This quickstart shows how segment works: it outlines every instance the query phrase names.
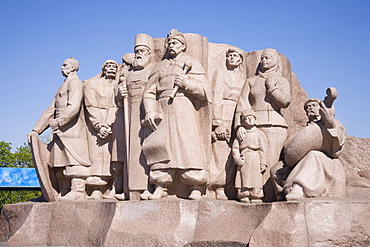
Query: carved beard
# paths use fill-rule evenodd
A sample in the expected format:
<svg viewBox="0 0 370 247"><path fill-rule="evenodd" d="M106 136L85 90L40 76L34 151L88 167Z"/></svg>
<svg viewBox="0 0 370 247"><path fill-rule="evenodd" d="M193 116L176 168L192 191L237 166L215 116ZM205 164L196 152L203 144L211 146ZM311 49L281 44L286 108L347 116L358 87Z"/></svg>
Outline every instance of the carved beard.
<svg viewBox="0 0 370 247"><path fill-rule="evenodd" d="M115 79L116 75L116 72L110 71L104 71L105 78L108 79L112 80Z"/></svg>
<svg viewBox="0 0 370 247"><path fill-rule="evenodd" d="M133 63L132 64L134 68L139 70L144 68L148 65L149 61L149 59L150 57L146 55L136 55L133 60Z"/></svg>

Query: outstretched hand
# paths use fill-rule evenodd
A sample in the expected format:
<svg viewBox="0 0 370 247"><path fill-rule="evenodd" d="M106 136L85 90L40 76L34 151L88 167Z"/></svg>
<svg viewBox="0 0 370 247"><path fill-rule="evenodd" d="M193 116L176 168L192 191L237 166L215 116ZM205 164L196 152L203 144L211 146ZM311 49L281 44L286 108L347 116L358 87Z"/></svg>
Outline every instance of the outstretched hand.
<svg viewBox="0 0 370 247"><path fill-rule="evenodd" d="M334 107L328 108L325 105L323 101L321 101L320 104L320 108L319 112L324 123L327 128L333 128L335 127L335 123L334 118L335 112Z"/></svg>

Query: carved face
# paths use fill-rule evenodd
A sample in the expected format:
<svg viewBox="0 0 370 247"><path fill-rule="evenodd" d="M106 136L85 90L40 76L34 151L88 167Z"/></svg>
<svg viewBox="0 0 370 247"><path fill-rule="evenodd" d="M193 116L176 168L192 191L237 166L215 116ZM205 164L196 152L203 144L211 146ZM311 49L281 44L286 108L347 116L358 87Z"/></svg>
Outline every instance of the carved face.
<svg viewBox="0 0 370 247"><path fill-rule="evenodd" d="M251 115L246 115L248 116L244 117L244 126L249 127L251 127L255 125L255 120L256 120L255 116Z"/></svg>
<svg viewBox="0 0 370 247"><path fill-rule="evenodd" d="M317 119L320 115L320 104L314 101L312 102L308 102L305 107L306 113L309 119L312 120Z"/></svg>
<svg viewBox="0 0 370 247"><path fill-rule="evenodd" d="M74 65L67 60L65 60L61 68L62 75L66 77L72 72L75 71Z"/></svg>
<svg viewBox="0 0 370 247"><path fill-rule="evenodd" d="M167 48L171 57L175 57L185 50L186 46L179 41L180 40L174 39L170 39L168 42L168 48Z"/></svg>
<svg viewBox="0 0 370 247"><path fill-rule="evenodd" d="M133 67L136 69L142 69L146 66L147 66L150 61L150 51L148 47L141 45L137 46L136 46L134 51L135 53L135 55L133 61Z"/></svg>
<svg viewBox="0 0 370 247"><path fill-rule="evenodd" d="M107 62L109 63L106 63L104 67L103 72L106 77L110 79L114 79L116 75L117 71L118 68L116 64L112 62Z"/></svg>
<svg viewBox="0 0 370 247"><path fill-rule="evenodd" d="M278 58L274 56L267 54L263 54L261 57L261 64L262 68L266 70L269 69L274 68L272 67L276 66L277 62L278 62Z"/></svg>
<svg viewBox="0 0 370 247"><path fill-rule="evenodd" d="M239 66L241 64L242 60L242 59L239 53L235 52L231 52L227 54L227 65L234 68Z"/></svg>

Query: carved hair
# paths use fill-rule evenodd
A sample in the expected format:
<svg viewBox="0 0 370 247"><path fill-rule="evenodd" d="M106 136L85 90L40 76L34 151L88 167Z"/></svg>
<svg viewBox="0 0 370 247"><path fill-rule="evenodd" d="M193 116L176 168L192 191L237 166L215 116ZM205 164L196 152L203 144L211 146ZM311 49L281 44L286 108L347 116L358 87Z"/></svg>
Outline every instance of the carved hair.
<svg viewBox="0 0 370 247"><path fill-rule="evenodd" d="M307 107L308 103L313 102L315 102L319 104L320 106L321 101L319 99L315 98L311 98L307 100L304 104L304 109L306 112L308 105Z"/></svg>
<svg viewBox="0 0 370 247"><path fill-rule="evenodd" d="M73 57L69 57L71 58L68 58L64 61L67 61L72 64L72 65L75 69L75 71L78 71L79 69L79 64L78 60Z"/></svg>
<svg viewBox="0 0 370 247"><path fill-rule="evenodd" d="M119 68L118 64L115 60L109 59L105 61L102 67L102 71L104 71L105 66L109 63L114 63L116 65L117 69Z"/></svg>

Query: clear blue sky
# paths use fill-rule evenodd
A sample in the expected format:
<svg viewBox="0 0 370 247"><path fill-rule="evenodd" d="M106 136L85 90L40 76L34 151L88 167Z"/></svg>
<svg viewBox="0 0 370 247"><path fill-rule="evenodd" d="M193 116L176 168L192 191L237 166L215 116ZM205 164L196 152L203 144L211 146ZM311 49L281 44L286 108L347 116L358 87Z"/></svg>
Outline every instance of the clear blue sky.
<svg viewBox="0 0 370 247"><path fill-rule="evenodd" d="M210 42L235 45L247 52L271 47L276 49L290 60L292 68L309 97L323 98L326 88L332 86L337 87L339 96L335 104L337 112L336 116L345 126L349 135L360 137L370 137L370 118L369 114L370 98L370 1L319 1L315 0L305 1L160 1L36 1L15 1L3 1L0 10L0 57L1 108L0 139L12 143L14 147L20 146L42 113L49 105L56 91L64 81L59 69L64 59L73 56L80 61L79 77L83 80L92 77L99 72L104 61L111 58L120 61L121 55L133 51L134 36L138 33L146 33L154 37L165 37L172 27L187 33L197 33L207 37Z"/></svg>

